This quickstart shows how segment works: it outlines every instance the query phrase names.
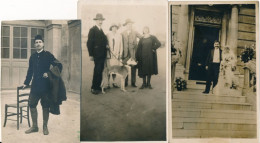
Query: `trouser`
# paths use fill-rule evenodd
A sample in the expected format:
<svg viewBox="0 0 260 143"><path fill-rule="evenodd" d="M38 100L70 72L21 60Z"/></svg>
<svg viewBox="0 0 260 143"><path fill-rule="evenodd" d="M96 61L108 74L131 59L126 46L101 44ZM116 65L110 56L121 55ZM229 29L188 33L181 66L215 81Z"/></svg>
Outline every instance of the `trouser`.
<svg viewBox="0 0 260 143"><path fill-rule="evenodd" d="M102 77L102 73L104 69L104 65L105 59L94 59L94 64L95 64L93 76L92 85L91 89L97 90L101 90L101 89L100 85L101 87Z"/></svg>
<svg viewBox="0 0 260 143"><path fill-rule="evenodd" d="M39 100L41 100L41 104L43 111L43 122L44 126L47 126L48 121L49 117L49 112L50 102L48 97L48 93L39 94L35 93L31 93L29 97L29 105L31 113L32 123L33 121L33 127L38 127L37 122L38 115L37 110L37 108L36 108L38 104Z"/></svg>
<svg viewBox="0 0 260 143"><path fill-rule="evenodd" d="M41 99L41 104L42 108L49 108L50 106L49 100L48 97L48 93L39 94L31 93L29 97L29 107L32 108L36 108L40 99Z"/></svg>
<svg viewBox="0 0 260 143"><path fill-rule="evenodd" d="M218 81L219 73L220 63L211 63L211 65L210 63L208 67L207 78L205 92L209 92L210 91L211 83L212 81L213 83L213 88L217 85Z"/></svg>
<svg viewBox="0 0 260 143"><path fill-rule="evenodd" d="M131 83L132 85L136 83L136 68L138 67L134 66L131 66ZM125 84L128 84L128 75L125 80Z"/></svg>

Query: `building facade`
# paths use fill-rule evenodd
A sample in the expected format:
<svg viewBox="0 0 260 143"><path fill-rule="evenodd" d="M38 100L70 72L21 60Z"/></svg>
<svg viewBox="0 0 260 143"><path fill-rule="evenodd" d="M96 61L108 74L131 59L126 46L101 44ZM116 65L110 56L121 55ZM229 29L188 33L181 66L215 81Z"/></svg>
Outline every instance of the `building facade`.
<svg viewBox="0 0 260 143"><path fill-rule="evenodd" d="M205 81L205 75L206 71L197 65L202 62L206 60L206 56L210 50L203 48L206 47L212 47L215 40L221 41L221 47L229 46L231 50L237 58L237 68L235 73L237 77L241 80L244 74L243 64L239 58L240 54L244 50L245 46L251 46L252 44L256 44L256 21L255 14L256 16L255 8L255 4L241 5L236 4L230 5L171 5L171 18L172 39L175 43L175 47L180 48L182 55L176 67L176 73L175 77L179 76L188 80L194 80Z"/></svg>
<svg viewBox="0 0 260 143"><path fill-rule="evenodd" d="M3 21L1 27L1 62L2 66L1 71L1 89L14 89L18 86L23 84L27 72L29 61L30 55L36 51L34 45L34 37L38 34L44 38L45 50L50 51L63 65L62 76L66 86L67 90L77 93L80 93L81 67L81 20L70 20L72 21L64 20L25 20L23 21Z"/></svg>

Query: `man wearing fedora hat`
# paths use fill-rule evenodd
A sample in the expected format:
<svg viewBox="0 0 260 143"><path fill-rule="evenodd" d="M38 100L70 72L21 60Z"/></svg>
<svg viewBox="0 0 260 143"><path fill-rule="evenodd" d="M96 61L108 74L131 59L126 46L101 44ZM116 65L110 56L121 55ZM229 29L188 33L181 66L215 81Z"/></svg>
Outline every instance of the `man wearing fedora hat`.
<svg viewBox="0 0 260 143"><path fill-rule="evenodd" d="M127 63L128 60L131 59L135 61L135 55L137 48L138 43L137 42L137 38L141 38L142 36L137 32L133 30L132 25L134 22L130 19L126 19L125 23L122 25L126 27L126 30L122 33L123 41L123 62L126 63ZM136 65L131 65L131 83L132 87L137 87L135 83L136 83ZM128 84L128 75L125 81L125 86L129 85Z"/></svg>
<svg viewBox="0 0 260 143"><path fill-rule="evenodd" d="M37 51L31 55L29 61L29 65L26 78L24 82L23 88L24 88L30 84L31 80L32 80L31 89L29 99L29 103L28 103L30 108L32 121L33 124L31 128L24 132L27 134L35 132L38 132L37 118L38 118L37 108L36 108L39 101L41 99L41 103L43 112L43 134L48 136L49 132L47 126L48 121L49 117L50 104L51 100L49 98L51 88L47 73L50 71L50 66L57 66L61 72L62 68L62 64L49 52L44 50L44 41L42 37L43 36L37 35L34 40L35 47Z"/></svg>
<svg viewBox="0 0 260 143"><path fill-rule="evenodd" d="M91 62L92 61L94 61L95 66L94 68L94 72L92 82L91 92L94 94L97 94L101 92L101 90L102 74L104 68L104 64L106 57L107 51L107 47L108 41L106 36L103 31L101 27L103 22L105 19L102 14L98 13L94 19L92 19L96 21L96 25L92 27L89 31L87 45L88 50Z"/></svg>

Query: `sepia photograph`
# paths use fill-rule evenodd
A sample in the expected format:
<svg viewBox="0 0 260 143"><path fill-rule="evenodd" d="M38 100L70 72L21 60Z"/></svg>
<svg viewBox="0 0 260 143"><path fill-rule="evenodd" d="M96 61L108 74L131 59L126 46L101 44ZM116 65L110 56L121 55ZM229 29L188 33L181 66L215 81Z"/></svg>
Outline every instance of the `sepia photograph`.
<svg viewBox="0 0 260 143"><path fill-rule="evenodd" d="M199 138L223 138L256 139L257 135L257 73L256 62L257 48L258 20L258 2L243 2L239 3L233 2L222 2L194 3L189 2L183 3L169 2L170 31L171 41L171 81L172 87L171 96L172 132L169 138L176 139Z"/></svg>
<svg viewBox="0 0 260 143"><path fill-rule="evenodd" d="M82 75L81 98L80 137L81 141L166 141L166 80L166 76L167 38L167 1L150 1L130 2L113 0L107 1L93 2L81 0L78 4L78 18L82 19Z"/></svg>
<svg viewBox="0 0 260 143"><path fill-rule="evenodd" d="M80 92L81 70L81 20L17 20L13 21L1 21L1 108L2 136L2 141L8 143L24 142L29 143L39 142L37 143L56 142L72 143L80 142L79 136L80 130Z"/></svg>

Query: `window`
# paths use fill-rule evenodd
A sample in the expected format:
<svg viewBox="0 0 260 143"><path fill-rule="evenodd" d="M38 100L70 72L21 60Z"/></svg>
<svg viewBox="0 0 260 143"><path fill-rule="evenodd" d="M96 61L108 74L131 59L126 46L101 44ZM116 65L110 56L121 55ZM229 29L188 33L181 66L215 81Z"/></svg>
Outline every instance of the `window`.
<svg viewBox="0 0 260 143"><path fill-rule="evenodd" d="M26 59L27 57L27 28L25 27L14 27L13 30L13 58L16 59Z"/></svg>
<svg viewBox="0 0 260 143"><path fill-rule="evenodd" d="M10 27L8 26L2 26L1 35L2 35L1 40L2 41L1 44L1 57L4 58L9 58L10 56Z"/></svg>
<svg viewBox="0 0 260 143"><path fill-rule="evenodd" d="M26 59L30 57L30 55L36 52L36 48L34 46L34 39L36 35L41 35L44 40L44 28L25 27L21 26L3 25L1 28L1 58L4 59L16 59L14 60L21 59Z"/></svg>
<svg viewBox="0 0 260 143"><path fill-rule="evenodd" d="M32 55L35 51L36 53L36 50L34 46L34 37L37 35L41 35L44 40L44 29L32 28L31 29L31 53Z"/></svg>

